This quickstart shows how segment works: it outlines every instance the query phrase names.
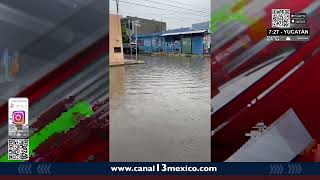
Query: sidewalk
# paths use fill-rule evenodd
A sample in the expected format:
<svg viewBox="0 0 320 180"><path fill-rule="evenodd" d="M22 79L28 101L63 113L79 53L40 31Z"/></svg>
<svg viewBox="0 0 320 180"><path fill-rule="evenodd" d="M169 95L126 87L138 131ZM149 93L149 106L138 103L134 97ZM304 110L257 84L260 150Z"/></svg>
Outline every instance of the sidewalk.
<svg viewBox="0 0 320 180"><path fill-rule="evenodd" d="M212 55L208 54L202 54L200 55L196 54L192 54L176 53L169 53L171 52L167 53L160 52L158 53L151 53L150 56L161 56L176 57L209 57Z"/></svg>
<svg viewBox="0 0 320 180"><path fill-rule="evenodd" d="M142 64L146 63L144 61L138 60L125 59L124 62L124 64L114 64L108 65L111 67L118 66L129 65Z"/></svg>

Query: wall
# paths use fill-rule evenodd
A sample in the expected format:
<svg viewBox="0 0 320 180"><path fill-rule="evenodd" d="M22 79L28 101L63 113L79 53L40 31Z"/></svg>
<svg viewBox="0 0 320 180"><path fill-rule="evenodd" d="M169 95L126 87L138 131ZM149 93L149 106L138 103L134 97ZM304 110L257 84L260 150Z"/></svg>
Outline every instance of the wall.
<svg viewBox="0 0 320 180"><path fill-rule="evenodd" d="M115 65L124 64L124 58L123 49L122 36L121 29L120 16L111 14L109 16L109 64L111 65ZM121 52L115 52L115 48L121 48Z"/></svg>
<svg viewBox="0 0 320 180"><path fill-rule="evenodd" d="M149 36L139 37L138 45L139 47L139 53L151 53L164 51L165 52L189 54L202 55L206 53L209 53L210 43L209 35L205 34L189 34L187 35L175 35L162 37L160 36Z"/></svg>
<svg viewBox="0 0 320 180"><path fill-rule="evenodd" d="M210 34L206 34L203 38L203 45L204 51L203 49L204 53L205 54L209 54L211 51L211 38Z"/></svg>
<svg viewBox="0 0 320 180"><path fill-rule="evenodd" d="M185 54L192 54L192 41L191 36L185 36L183 37L182 38L182 53Z"/></svg>
<svg viewBox="0 0 320 180"><path fill-rule="evenodd" d="M203 39L202 35L195 35L193 36L192 37L192 54L202 55L203 53Z"/></svg>
<svg viewBox="0 0 320 180"><path fill-rule="evenodd" d="M203 30L204 29L209 30L210 25L209 24L211 23L207 22L201 22L203 23L198 23L192 24L192 29L195 30Z"/></svg>
<svg viewBox="0 0 320 180"><path fill-rule="evenodd" d="M138 39L138 43L139 53L147 53L160 52L163 47L162 46L163 38L160 36L147 36L145 37L139 37Z"/></svg>
<svg viewBox="0 0 320 180"><path fill-rule="evenodd" d="M143 34L159 32L166 31L166 24L167 23L154 20L144 19L135 17L131 17L129 16L125 18L123 18L121 19L121 23L126 26L127 29L131 29L128 26L128 20L132 20L130 21L137 20L137 18L140 22L140 27L138 27L138 34Z"/></svg>

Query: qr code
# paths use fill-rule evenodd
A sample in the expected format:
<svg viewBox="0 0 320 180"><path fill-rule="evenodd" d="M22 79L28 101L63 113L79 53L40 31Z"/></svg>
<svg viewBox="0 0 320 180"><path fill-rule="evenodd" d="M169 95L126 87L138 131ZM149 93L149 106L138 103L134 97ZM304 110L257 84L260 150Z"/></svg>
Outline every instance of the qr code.
<svg viewBox="0 0 320 180"><path fill-rule="evenodd" d="M272 28L290 28L290 9L272 9Z"/></svg>
<svg viewBox="0 0 320 180"><path fill-rule="evenodd" d="M8 160L29 160L29 139L8 139Z"/></svg>

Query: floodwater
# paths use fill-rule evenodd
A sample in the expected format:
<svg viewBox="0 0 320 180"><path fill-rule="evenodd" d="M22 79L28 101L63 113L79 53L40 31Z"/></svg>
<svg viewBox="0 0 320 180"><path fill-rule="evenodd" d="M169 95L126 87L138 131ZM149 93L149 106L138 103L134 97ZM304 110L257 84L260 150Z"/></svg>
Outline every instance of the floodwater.
<svg viewBox="0 0 320 180"><path fill-rule="evenodd" d="M116 67L110 67L110 161L210 161L210 71L210 58L172 57L158 57L142 56L138 59L145 61L145 64L132 65Z"/></svg>

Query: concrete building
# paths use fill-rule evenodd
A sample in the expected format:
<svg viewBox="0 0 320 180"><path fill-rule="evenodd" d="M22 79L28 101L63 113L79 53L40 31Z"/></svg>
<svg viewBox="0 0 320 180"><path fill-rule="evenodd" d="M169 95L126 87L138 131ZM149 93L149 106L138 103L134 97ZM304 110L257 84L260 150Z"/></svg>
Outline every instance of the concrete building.
<svg viewBox="0 0 320 180"><path fill-rule="evenodd" d="M110 14L109 17L109 65L119 65L124 64L124 57L123 51L122 34L121 29L120 16L118 15Z"/></svg>
<svg viewBox="0 0 320 180"><path fill-rule="evenodd" d="M136 17L128 16L123 18L122 17L121 22L122 26L125 26L127 31L128 36L133 35L134 35L132 22L133 23L136 20L138 20L140 25L138 28L138 34L144 34L161 32L166 31L166 22L164 22L153 20L140 18Z"/></svg>
<svg viewBox="0 0 320 180"><path fill-rule="evenodd" d="M192 29L194 30L198 30L205 29L210 30L210 23L208 22L200 22L202 23L198 23L192 24Z"/></svg>

